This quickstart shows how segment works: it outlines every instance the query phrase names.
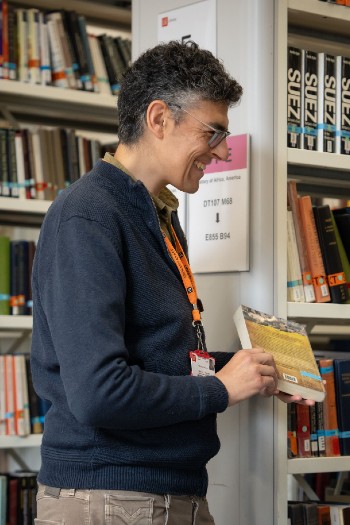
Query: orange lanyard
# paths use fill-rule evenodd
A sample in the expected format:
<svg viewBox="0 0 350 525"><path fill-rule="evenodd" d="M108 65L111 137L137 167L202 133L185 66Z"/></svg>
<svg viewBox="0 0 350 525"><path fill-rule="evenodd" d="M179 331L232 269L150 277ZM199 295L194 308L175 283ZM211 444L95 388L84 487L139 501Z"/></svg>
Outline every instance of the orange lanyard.
<svg viewBox="0 0 350 525"><path fill-rule="evenodd" d="M180 243L173 227L171 225L171 229L175 242L175 248L169 239L165 234L163 230L162 232L169 253L177 267L180 273L183 284L187 294L188 299L192 306L192 316L193 320L192 323L194 327L201 324L201 316L198 307L198 300L196 287L194 277L190 267L189 263Z"/></svg>

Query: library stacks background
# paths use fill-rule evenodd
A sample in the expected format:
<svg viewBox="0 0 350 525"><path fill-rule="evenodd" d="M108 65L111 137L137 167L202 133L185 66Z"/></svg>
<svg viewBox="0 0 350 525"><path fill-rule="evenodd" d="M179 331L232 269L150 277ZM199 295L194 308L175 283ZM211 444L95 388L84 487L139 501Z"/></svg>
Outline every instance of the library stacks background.
<svg viewBox="0 0 350 525"><path fill-rule="evenodd" d="M112 95L118 95L119 81L131 59L131 40L107 30L91 30L85 17L72 10L45 11L40 9L16 7L5 0L0 0L0 80L12 83L23 83L23 92L30 86L47 86L58 90L76 90L95 93L97 107L101 98L106 95L112 100L111 111L115 111ZM2 105L1 110L4 117L0 125L0 199L21 202L31 200L51 202L60 191L71 184L88 171L106 151L114 151L116 146L113 137L109 143L90 137L95 134L59 125L19 125ZM42 434L47 403L36 395L32 386L28 354L13 352L13 345L0 354L0 438L14 436L27 437L34 434ZM34 229L33 240L18 237L24 229L20 219L0 228L0 316L31 316L31 296L30 275L42 215ZM0 472L0 525L12 524L23 525L35 522L36 472L23 469L10 472ZM114 2L120 8L130 8L130 2ZM115 137L117 132L117 118L115 114Z"/></svg>
<svg viewBox="0 0 350 525"><path fill-rule="evenodd" d="M306 303L350 303L350 201L346 198L326 198L308 194L298 180L291 178L287 181L287 296L289 302ZM350 57L290 46L288 50L287 96L288 104L288 129L287 144L289 148L348 156L350 165ZM326 399L312 407L288 405L288 458L300 458L350 456L350 342L346 340L329 341L326 348L314 350L322 378L326 381ZM288 515L291 525L350 524L350 483L343 475L342 495L334 495L334 487L340 476L336 473L318 473L305 476L320 501L289 501L288 506ZM346 5L345 0L333 3Z"/></svg>

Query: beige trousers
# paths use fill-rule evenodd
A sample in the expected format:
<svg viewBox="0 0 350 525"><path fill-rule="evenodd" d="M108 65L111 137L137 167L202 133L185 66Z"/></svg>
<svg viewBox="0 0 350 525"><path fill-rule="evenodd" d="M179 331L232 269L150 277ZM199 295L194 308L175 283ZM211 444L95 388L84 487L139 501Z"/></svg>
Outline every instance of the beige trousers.
<svg viewBox="0 0 350 525"><path fill-rule="evenodd" d="M199 498L195 496L175 496L112 490L93 490L59 489L39 485L37 496L37 517L34 525L184 525L215 525L214 521L209 512L208 505L206 498Z"/></svg>

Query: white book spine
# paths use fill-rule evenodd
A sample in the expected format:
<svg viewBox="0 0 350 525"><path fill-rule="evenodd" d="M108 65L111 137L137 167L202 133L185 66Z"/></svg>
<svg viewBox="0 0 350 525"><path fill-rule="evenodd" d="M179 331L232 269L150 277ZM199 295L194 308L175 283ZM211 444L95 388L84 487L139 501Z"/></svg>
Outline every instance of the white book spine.
<svg viewBox="0 0 350 525"><path fill-rule="evenodd" d="M33 153L33 159L35 170L36 198L40 200L45 200L45 184L43 167L41 147L39 134L38 130L30 130L29 132L31 137Z"/></svg>
<svg viewBox="0 0 350 525"><path fill-rule="evenodd" d="M101 50L100 43L98 39L95 35L88 35L88 38L93 62L97 81L100 94L101 93L110 95L112 93L106 69L104 61Z"/></svg>
<svg viewBox="0 0 350 525"><path fill-rule="evenodd" d="M28 21L28 68L29 82L33 84L41 84L40 56L40 51L39 28L39 11L36 9L28 9L27 13Z"/></svg>
<svg viewBox="0 0 350 525"><path fill-rule="evenodd" d="M18 49L18 80L22 82L28 82L29 78L28 69L28 31L27 10L22 8L16 10L17 18L17 27Z"/></svg>
<svg viewBox="0 0 350 525"><path fill-rule="evenodd" d="M6 435L6 411L5 390L5 371L4 356L0 354L0 436Z"/></svg>
<svg viewBox="0 0 350 525"><path fill-rule="evenodd" d="M47 22L44 13L40 11L39 15L40 55L41 79L41 85L51 85L52 81L51 69L50 54L50 48Z"/></svg>
<svg viewBox="0 0 350 525"><path fill-rule="evenodd" d="M20 360L23 356L19 355L13 355L13 374L14 396L14 404L15 422L16 434L20 436L25 436L24 411L23 388L23 382L21 364Z"/></svg>
<svg viewBox="0 0 350 525"><path fill-rule="evenodd" d="M47 14L47 22L49 39L51 59L52 69L52 74L53 84L57 87L68 88L68 82L65 71L64 57L56 22L52 18L51 14Z"/></svg>
<svg viewBox="0 0 350 525"><path fill-rule="evenodd" d="M287 214L287 291L288 301L295 302L305 302L305 299L302 281L302 277L298 252L293 218L292 211L288 209Z"/></svg>

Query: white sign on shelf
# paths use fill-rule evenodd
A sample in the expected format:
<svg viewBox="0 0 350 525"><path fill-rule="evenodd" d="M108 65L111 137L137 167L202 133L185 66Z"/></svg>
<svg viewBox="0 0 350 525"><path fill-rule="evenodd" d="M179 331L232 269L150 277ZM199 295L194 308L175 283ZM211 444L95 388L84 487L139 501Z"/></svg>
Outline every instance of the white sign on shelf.
<svg viewBox="0 0 350 525"><path fill-rule="evenodd" d="M205 273L239 271L249 271L249 138L247 134L235 136L231 136L227 139L230 155L227 161L212 161L205 171L205 175L201 180L198 192L188 197L188 237L190 261L191 267L194 273Z"/></svg>
<svg viewBox="0 0 350 525"><path fill-rule="evenodd" d="M190 40L194 41L202 48L209 50L216 56L216 0L204 0L193 4L179 8L164 12L158 15L158 42L168 42L172 40L179 40L183 42Z"/></svg>

